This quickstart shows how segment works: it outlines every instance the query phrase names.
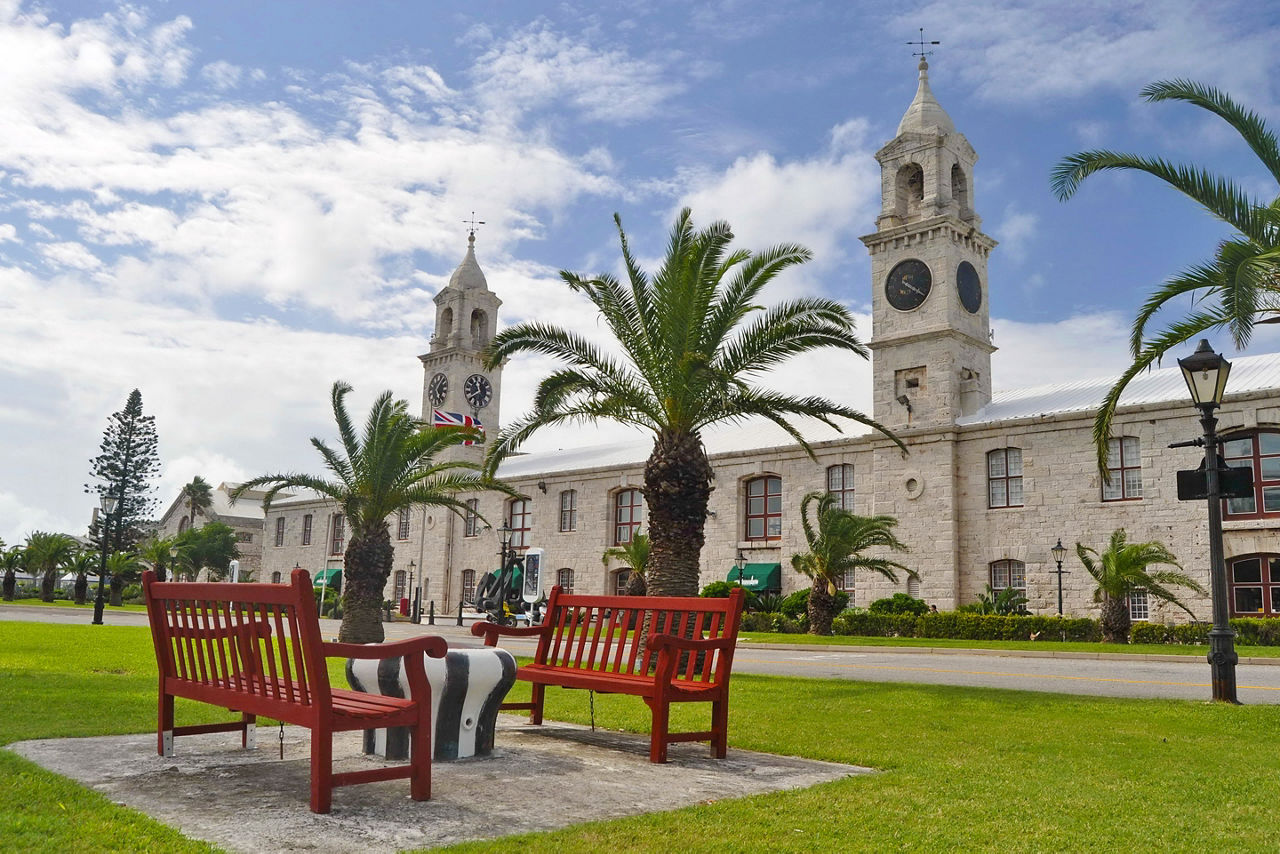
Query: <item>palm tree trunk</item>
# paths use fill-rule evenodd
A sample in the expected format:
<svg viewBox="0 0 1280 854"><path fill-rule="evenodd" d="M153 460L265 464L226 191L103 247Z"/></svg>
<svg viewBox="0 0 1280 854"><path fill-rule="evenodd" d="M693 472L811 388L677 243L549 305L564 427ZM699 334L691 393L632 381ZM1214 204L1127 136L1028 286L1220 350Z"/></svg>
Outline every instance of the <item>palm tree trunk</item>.
<svg viewBox="0 0 1280 854"><path fill-rule="evenodd" d="M383 591L392 566L394 554L387 526L383 523L372 531L354 531L344 556L343 598L343 616L338 640L347 643L380 643L385 637L382 620Z"/></svg>
<svg viewBox="0 0 1280 854"><path fill-rule="evenodd" d="M1101 608L1101 626L1104 642L1128 644L1131 624L1128 602L1125 598L1106 597L1103 602Z"/></svg>
<svg viewBox="0 0 1280 854"><path fill-rule="evenodd" d="M41 584L41 600L45 602L54 602L54 593L57 577L56 570L50 570L43 573Z"/></svg>
<svg viewBox="0 0 1280 854"><path fill-rule="evenodd" d="M708 501L711 491L711 469L698 434L664 433L657 438L644 470L644 494L649 515L648 530L652 546L646 579L648 595L697 596L701 550L704 544Z"/></svg>
<svg viewBox="0 0 1280 854"><path fill-rule="evenodd" d="M809 634L831 636L833 620L835 615L835 600L830 590L830 584L828 580L820 575L814 578L808 601Z"/></svg>
<svg viewBox="0 0 1280 854"><path fill-rule="evenodd" d="M74 603L80 605L85 605L87 598L87 589L88 585L87 576L83 573L78 573L74 585Z"/></svg>
<svg viewBox="0 0 1280 854"><path fill-rule="evenodd" d="M13 601L16 590L16 575L13 570L7 570L3 577L3 601Z"/></svg>
<svg viewBox="0 0 1280 854"><path fill-rule="evenodd" d="M114 607L120 607L122 604L122 593L124 584L124 580L116 576L111 576L108 582L110 591L109 596L109 604Z"/></svg>

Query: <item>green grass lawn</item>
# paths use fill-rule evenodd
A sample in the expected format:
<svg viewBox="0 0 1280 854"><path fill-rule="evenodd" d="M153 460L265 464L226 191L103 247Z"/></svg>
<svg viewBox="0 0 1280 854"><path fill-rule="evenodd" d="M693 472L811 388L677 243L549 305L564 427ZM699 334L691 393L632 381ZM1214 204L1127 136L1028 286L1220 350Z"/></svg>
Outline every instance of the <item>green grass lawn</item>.
<svg viewBox="0 0 1280 854"><path fill-rule="evenodd" d="M1280 791L1272 733L1280 719L1280 707L1227 707L1197 702L1122 700L1019 692L739 675L735 676L730 727L731 749L761 750L874 767L881 773L790 792L708 803L678 811L576 826L562 831L460 846L450 850L592 852L603 850L762 851L1094 851L1272 851ZM146 628L48 625L0 622L0 741L149 731L154 725L156 676ZM211 849L6 752L0 750L0 851L207 851ZM596 695L597 725L644 732L648 719L636 698ZM549 690L548 717L587 722L587 694ZM180 721L222 719L224 711L178 701ZM674 726L705 727L705 711L678 707ZM590 797L590 780L582 780L582 791L568 796Z"/></svg>
<svg viewBox="0 0 1280 854"><path fill-rule="evenodd" d="M1098 642L1064 642L1043 640L1029 641L970 640L935 638L900 638L845 636L824 636L759 632L740 633L740 638L754 642L776 644L895 647L1014 650L1032 650L1038 652L1073 652L1115 654L1151 654L1205 657L1208 651L1207 645L1147 644L1110 644ZM1235 645L1236 651L1241 657L1280 658L1280 647Z"/></svg>
<svg viewBox="0 0 1280 854"><path fill-rule="evenodd" d="M0 605L14 605L75 608L91 611L94 607L96 593L92 593L84 605L75 604L73 600L59 599L52 602L45 602L37 597L22 599L16 599L10 602L0 603ZM119 606L113 606L108 603L105 607L105 612L118 611L124 611L145 612L145 605L126 604Z"/></svg>

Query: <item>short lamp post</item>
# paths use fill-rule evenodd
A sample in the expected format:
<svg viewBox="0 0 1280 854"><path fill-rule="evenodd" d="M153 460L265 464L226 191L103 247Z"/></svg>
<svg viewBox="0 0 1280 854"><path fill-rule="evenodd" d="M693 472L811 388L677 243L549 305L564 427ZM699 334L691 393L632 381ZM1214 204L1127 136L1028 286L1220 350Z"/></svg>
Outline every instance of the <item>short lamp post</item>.
<svg viewBox="0 0 1280 854"><path fill-rule="evenodd" d="M743 586L744 571L747 557L743 550L739 548L736 554L735 566L738 578L737 582L739 587Z"/></svg>
<svg viewBox="0 0 1280 854"><path fill-rule="evenodd" d="M179 553L179 549L175 544L169 548L170 562L168 572L169 580L175 581L179 580L177 572L177 558Z"/></svg>
<svg viewBox="0 0 1280 854"><path fill-rule="evenodd" d="M1056 545L1050 549L1052 556L1056 563L1057 568L1054 572L1057 576L1058 598L1058 615L1061 619L1063 615L1063 581L1062 576L1069 573L1062 568L1063 563L1067 550L1063 545L1060 538L1058 538Z"/></svg>
<svg viewBox="0 0 1280 854"><path fill-rule="evenodd" d="M107 569L108 545L111 515L116 509L119 500L116 495L107 493L100 497L100 505L103 515L102 523L99 527L99 534L101 541L101 560L92 625L103 625L105 581Z"/></svg>
<svg viewBox="0 0 1280 854"><path fill-rule="evenodd" d="M1213 351L1207 340L1202 339L1193 355L1178 361L1194 404L1201 412L1201 422L1204 432L1206 489L1209 520L1210 575L1212 600L1213 626L1210 632L1208 662L1211 667L1212 697L1216 701L1238 704L1235 667L1239 659L1234 649L1234 630L1229 626L1228 605L1228 588L1225 571L1224 558L1218 441L1214 411L1222 402L1231 366L1227 360Z"/></svg>

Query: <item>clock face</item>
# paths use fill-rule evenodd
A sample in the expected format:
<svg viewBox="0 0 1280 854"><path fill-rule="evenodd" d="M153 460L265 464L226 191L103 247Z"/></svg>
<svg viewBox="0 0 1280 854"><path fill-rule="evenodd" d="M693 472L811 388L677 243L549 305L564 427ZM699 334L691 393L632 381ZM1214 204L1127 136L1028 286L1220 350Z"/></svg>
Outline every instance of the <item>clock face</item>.
<svg viewBox="0 0 1280 854"><path fill-rule="evenodd" d="M430 401L433 406L440 406L444 403L449 387L448 377L442 373L436 373L431 379L428 386L428 396Z"/></svg>
<svg viewBox="0 0 1280 854"><path fill-rule="evenodd" d="M891 306L901 311L909 311L919 307L925 300L929 294L932 284L931 272L925 263L917 259L909 259L896 264L886 279L885 290L886 296Z"/></svg>
<svg viewBox="0 0 1280 854"><path fill-rule="evenodd" d="M982 294L980 277L973 265L966 260L959 264L957 271L957 288L962 306L970 313L976 313L982 305Z"/></svg>
<svg viewBox="0 0 1280 854"><path fill-rule="evenodd" d="M464 396L468 403L477 409L483 408L490 403L492 396L492 386L487 378L479 374L472 374L466 380L463 388Z"/></svg>

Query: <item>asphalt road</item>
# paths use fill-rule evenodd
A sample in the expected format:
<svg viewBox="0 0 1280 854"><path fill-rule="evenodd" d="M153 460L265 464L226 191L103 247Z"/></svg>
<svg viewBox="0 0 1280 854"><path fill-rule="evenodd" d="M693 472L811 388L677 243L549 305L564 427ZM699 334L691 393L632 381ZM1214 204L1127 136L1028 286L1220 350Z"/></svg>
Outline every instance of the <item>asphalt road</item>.
<svg viewBox="0 0 1280 854"><path fill-rule="evenodd" d="M1015 653L985 650L932 650L916 648L819 647L760 644L743 641L735 657L735 671L751 673L874 682L904 682L1037 691L1100 696L1200 700L1210 699L1209 667L1203 656L1147 656L1075 654L1057 652ZM1237 667L1238 698L1245 704L1280 704L1280 659L1247 659ZM0 605L0 619L60 623L86 623L92 615L80 609ZM456 646L479 645L466 627L458 628L454 617L432 626L403 623L386 624L387 638L398 638L420 633L439 633ZM106 624L146 626L145 613L108 611ZM533 644L525 640L504 645L515 654L532 654ZM338 621L321 620L325 635L337 637Z"/></svg>

